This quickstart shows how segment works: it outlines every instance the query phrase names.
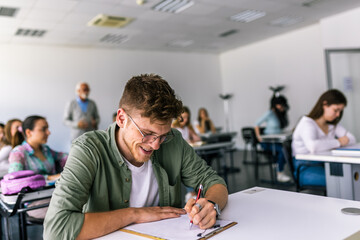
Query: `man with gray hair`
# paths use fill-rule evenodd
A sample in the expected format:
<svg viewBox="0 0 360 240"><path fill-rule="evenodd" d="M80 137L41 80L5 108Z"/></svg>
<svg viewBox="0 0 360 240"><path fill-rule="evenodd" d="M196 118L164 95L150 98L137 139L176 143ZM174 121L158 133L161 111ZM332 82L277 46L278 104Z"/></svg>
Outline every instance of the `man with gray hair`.
<svg viewBox="0 0 360 240"><path fill-rule="evenodd" d="M64 124L71 128L71 140L75 139L84 133L89 131L96 130L100 119L95 102L89 99L88 98L90 91L89 85L85 82L81 82L76 85L76 90L77 98L69 102L66 106L64 114Z"/></svg>

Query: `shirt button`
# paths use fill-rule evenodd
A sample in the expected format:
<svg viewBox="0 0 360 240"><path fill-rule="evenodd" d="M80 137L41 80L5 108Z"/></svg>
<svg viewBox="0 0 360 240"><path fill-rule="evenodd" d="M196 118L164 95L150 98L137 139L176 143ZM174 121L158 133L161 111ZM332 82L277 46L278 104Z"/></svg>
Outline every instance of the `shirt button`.
<svg viewBox="0 0 360 240"><path fill-rule="evenodd" d="M128 203L130 201L128 200L124 200L125 203Z"/></svg>
<svg viewBox="0 0 360 240"><path fill-rule="evenodd" d="M125 179L127 183L128 182L131 180L128 178Z"/></svg>

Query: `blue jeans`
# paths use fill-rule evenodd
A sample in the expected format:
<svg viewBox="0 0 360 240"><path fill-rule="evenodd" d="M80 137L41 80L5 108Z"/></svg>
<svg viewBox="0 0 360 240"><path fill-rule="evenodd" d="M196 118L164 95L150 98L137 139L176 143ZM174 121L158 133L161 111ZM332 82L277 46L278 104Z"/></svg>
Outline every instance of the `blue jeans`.
<svg viewBox="0 0 360 240"><path fill-rule="evenodd" d="M283 145L280 143L260 143L261 147L266 151L273 151L273 147L274 148L277 158L278 167L278 171L281 172L284 170L285 160L284 154L283 151Z"/></svg>
<svg viewBox="0 0 360 240"><path fill-rule="evenodd" d="M293 157L294 168L295 170L294 175L299 179L299 185L302 186L306 185L321 186L326 186L326 182L324 164L323 162L311 161L298 160L294 158ZM296 176L297 174L297 168L298 168L300 164L311 164L308 166L300 166L299 176Z"/></svg>

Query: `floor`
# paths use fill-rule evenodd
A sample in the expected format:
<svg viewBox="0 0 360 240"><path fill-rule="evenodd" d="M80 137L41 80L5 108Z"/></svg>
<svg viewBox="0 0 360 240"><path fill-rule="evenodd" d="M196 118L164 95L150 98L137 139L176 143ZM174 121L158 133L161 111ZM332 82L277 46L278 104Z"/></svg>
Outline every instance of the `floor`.
<svg viewBox="0 0 360 240"><path fill-rule="evenodd" d="M241 172L229 173L227 177L228 189L230 194L236 192L256 186L285 190L290 191L296 191L295 185L291 183L281 184L275 184L271 183L270 169L268 165L261 165L259 168L259 180L255 180L254 169L254 165L250 164L244 164L243 161L244 156L242 151L235 151L234 154L234 167L239 168ZM28 226L28 240L38 240L42 239L42 235L43 227L39 225ZM16 215L10 219L10 226L12 226L10 230L11 234L11 239L19 239L19 235L17 226L18 224L18 219ZM216 161L212 161L212 165L216 170L218 166ZM230 164L230 160L228 156L226 160L226 165L229 166ZM290 176L289 170L285 167L285 172ZM321 194L316 192L306 192L312 194ZM251 162L251 158L246 160ZM263 163L266 159L262 159ZM183 191L183 195L185 195L185 191ZM250 158L250 153L248 157ZM4 239L4 236L1 237Z"/></svg>

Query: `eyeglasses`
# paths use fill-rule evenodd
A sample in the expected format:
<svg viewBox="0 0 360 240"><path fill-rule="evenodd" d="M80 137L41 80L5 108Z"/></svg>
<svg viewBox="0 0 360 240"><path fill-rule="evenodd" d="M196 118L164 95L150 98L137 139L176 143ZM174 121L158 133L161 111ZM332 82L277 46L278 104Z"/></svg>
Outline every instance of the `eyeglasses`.
<svg viewBox="0 0 360 240"><path fill-rule="evenodd" d="M152 143L156 141L158 138L160 144L168 142L173 138L173 134L171 132L165 135L157 136L156 136L152 134L144 134L137 125L129 114L127 114L132 122L143 137L142 138L142 143Z"/></svg>

